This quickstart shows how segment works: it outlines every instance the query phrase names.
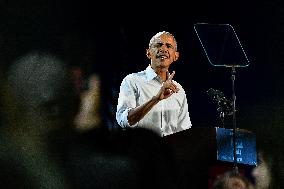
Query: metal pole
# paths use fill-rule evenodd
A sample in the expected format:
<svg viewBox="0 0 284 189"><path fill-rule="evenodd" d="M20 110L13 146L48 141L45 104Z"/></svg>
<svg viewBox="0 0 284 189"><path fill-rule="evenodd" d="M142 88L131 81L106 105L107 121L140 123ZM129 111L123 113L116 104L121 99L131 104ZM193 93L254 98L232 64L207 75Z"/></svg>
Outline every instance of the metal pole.
<svg viewBox="0 0 284 189"><path fill-rule="evenodd" d="M238 173L237 161L236 152L236 128L237 130L236 125L236 103L235 86L235 79L236 71L235 66L232 66L232 71L231 75L232 83L232 92L233 108L233 138L234 152L233 150L234 156L234 168L237 173Z"/></svg>

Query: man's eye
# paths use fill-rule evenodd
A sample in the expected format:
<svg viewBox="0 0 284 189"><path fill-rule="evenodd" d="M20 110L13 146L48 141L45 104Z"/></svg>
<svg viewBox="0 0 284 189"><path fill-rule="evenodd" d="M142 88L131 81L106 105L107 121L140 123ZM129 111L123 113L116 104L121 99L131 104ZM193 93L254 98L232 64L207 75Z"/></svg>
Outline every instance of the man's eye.
<svg viewBox="0 0 284 189"><path fill-rule="evenodd" d="M168 43L167 48L169 48L173 49L173 46L169 44Z"/></svg>
<svg viewBox="0 0 284 189"><path fill-rule="evenodd" d="M154 47L158 48L162 46L162 44L159 44L159 43L154 46Z"/></svg>

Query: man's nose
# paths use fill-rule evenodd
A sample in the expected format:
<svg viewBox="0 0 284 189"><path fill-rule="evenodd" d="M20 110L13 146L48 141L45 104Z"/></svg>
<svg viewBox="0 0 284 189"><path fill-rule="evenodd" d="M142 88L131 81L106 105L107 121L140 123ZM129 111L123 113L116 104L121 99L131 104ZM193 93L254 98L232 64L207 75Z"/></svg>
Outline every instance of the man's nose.
<svg viewBox="0 0 284 189"><path fill-rule="evenodd" d="M160 46L162 47L158 50L161 52L167 52L168 49L167 48L164 44L163 46Z"/></svg>

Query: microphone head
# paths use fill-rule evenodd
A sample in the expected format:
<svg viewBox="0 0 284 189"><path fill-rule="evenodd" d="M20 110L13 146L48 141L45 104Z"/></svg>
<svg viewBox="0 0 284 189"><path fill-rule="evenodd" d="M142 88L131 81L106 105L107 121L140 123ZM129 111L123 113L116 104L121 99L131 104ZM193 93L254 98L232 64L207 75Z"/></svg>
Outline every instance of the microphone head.
<svg viewBox="0 0 284 189"><path fill-rule="evenodd" d="M220 91L212 88L211 88L206 91L209 96L215 98L218 96L219 98L223 98L224 96L223 92Z"/></svg>

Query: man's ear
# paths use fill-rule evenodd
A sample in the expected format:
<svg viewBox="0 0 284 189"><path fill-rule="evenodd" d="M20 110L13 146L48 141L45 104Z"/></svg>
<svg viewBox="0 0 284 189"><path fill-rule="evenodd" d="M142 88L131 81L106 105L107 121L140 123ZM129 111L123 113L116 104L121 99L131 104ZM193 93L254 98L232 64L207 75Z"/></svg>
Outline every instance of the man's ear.
<svg viewBox="0 0 284 189"><path fill-rule="evenodd" d="M175 52L174 61L177 61L179 57L179 52Z"/></svg>
<svg viewBox="0 0 284 189"><path fill-rule="evenodd" d="M148 49L146 49L146 56L150 59L151 59L150 52L150 50Z"/></svg>

